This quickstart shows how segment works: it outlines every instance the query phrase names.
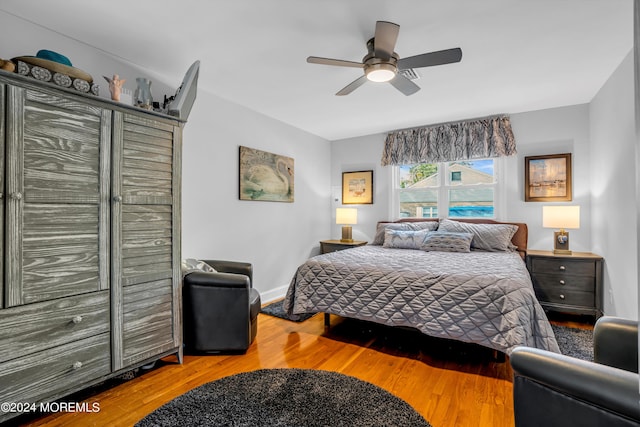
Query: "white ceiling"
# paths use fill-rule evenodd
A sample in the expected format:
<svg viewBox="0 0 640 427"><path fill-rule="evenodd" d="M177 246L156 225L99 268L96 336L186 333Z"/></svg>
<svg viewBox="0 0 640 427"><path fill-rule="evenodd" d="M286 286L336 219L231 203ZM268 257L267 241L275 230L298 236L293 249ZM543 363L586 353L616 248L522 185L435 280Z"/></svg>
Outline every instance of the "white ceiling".
<svg viewBox="0 0 640 427"><path fill-rule="evenodd" d="M82 0L1 0L0 9L90 45L146 69L162 70L168 81L180 81L189 65L198 58L201 62L199 88L330 140L340 139L409 127L503 113L513 113L589 102L633 47L633 0L417 0L114 0L97 2ZM387 83L368 83L344 98L333 94L361 75L362 70L305 63L308 55L360 61L366 52L365 42L373 36L376 20L387 20L401 25L396 50L401 57L456 47L463 48L461 63L418 69L420 92L407 98Z"/></svg>

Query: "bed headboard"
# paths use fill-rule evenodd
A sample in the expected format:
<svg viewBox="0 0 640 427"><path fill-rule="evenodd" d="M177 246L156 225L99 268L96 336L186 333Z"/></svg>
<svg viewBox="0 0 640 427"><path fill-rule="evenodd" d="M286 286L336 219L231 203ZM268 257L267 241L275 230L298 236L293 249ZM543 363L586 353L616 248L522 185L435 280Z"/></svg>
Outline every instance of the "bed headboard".
<svg viewBox="0 0 640 427"><path fill-rule="evenodd" d="M518 229L510 241L516 246L518 251L524 260L526 255L528 240L528 229L527 224L516 222L506 222L489 219L450 219L457 221L471 223L500 224L511 224L516 225ZM403 218L392 222L411 222L438 221L438 218ZM385 220L380 222L386 222Z"/></svg>

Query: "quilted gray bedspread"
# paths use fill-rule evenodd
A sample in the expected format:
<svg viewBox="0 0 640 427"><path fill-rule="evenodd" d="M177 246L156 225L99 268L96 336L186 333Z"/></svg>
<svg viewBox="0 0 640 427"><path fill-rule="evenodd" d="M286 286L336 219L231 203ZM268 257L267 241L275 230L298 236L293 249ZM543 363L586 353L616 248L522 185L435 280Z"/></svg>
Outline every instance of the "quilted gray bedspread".
<svg viewBox="0 0 640 427"><path fill-rule="evenodd" d="M521 257L516 252L477 252L465 253L427 252L419 250L393 249L368 245L313 257L299 267L289 286L283 306L288 315L322 312L395 326L413 327L428 335L479 344L509 354L518 344L559 352L555 337L545 313L536 299L529 274Z"/></svg>

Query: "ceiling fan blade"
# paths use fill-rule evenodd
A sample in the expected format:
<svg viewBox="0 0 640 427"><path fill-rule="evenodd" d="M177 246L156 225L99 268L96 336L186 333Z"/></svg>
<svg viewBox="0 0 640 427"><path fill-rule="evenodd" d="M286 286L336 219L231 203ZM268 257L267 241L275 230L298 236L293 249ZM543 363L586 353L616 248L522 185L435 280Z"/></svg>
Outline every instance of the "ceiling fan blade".
<svg viewBox="0 0 640 427"><path fill-rule="evenodd" d="M348 85L335 94L338 96L342 96L347 95L349 94L362 85L367 81L367 79L365 75L364 75L352 82Z"/></svg>
<svg viewBox="0 0 640 427"><path fill-rule="evenodd" d="M454 48L445 50L427 53L410 57L398 59L398 68L401 69L418 68L455 63L461 61L462 55L462 50L459 48Z"/></svg>
<svg viewBox="0 0 640 427"><path fill-rule="evenodd" d="M397 74L393 79L389 81L394 87L407 96L411 95L420 90L420 87L407 78L401 74Z"/></svg>
<svg viewBox="0 0 640 427"><path fill-rule="evenodd" d="M326 65L339 66L359 68L363 68L364 64L359 62L349 61L336 59L326 58L320 57L310 56L306 59L308 63L321 64Z"/></svg>
<svg viewBox="0 0 640 427"><path fill-rule="evenodd" d="M374 52L376 57L385 60L389 60L393 54L398 36L400 25L385 21L377 21L376 26L374 40Z"/></svg>

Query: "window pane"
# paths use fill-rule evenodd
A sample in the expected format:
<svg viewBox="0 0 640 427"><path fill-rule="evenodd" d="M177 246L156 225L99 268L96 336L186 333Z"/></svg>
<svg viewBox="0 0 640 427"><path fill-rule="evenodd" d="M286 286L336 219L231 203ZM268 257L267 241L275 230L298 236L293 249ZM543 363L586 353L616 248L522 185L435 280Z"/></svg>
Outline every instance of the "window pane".
<svg viewBox="0 0 640 427"><path fill-rule="evenodd" d="M438 164L418 164L416 165L402 165L399 167L400 179L400 188L418 188L435 187L439 185L438 178Z"/></svg>
<svg viewBox="0 0 640 427"><path fill-rule="evenodd" d="M467 217L490 218L494 217L494 192L493 188L459 188L459 189L449 189L449 209L448 216L452 218L459 217Z"/></svg>
<svg viewBox="0 0 640 427"><path fill-rule="evenodd" d="M438 216L437 206L438 194L438 190L433 188L410 188L399 190L400 206L400 217L415 217L434 218Z"/></svg>
<svg viewBox="0 0 640 427"><path fill-rule="evenodd" d="M494 183L494 163L493 159L486 159L484 160L473 160L453 162L448 164L448 169L450 173L450 185L464 185L485 184Z"/></svg>

